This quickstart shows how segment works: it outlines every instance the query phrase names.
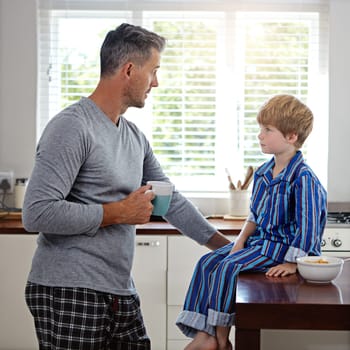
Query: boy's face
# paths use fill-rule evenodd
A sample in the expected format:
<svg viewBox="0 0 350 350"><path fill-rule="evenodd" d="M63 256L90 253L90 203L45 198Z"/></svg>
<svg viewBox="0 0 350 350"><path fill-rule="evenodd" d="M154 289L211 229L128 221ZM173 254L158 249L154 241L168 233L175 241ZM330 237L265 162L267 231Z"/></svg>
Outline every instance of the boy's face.
<svg viewBox="0 0 350 350"><path fill-rule="evenodd" d="M260 130L258 137L261 149L263 153L268 154L273 154L278 155L287 152L289 152L296 149L294 145L298 137L294 134L285 136L275 127L271 125L263 125L259 124Z"/></svg>

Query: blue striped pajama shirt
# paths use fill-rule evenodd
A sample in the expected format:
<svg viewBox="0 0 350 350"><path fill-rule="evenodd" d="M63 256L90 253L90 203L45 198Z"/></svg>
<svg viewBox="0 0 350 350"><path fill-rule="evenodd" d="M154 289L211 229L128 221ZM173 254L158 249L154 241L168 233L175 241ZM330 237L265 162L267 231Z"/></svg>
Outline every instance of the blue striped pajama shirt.
<svg viewBox="0 0 350 350"><path fill-rule="evenodd" d="M196 266L186 296L183 310L178 317L176 323L185 336L194 337L199 330L215 336L215 326L230 326L234 324L235 302L235 293L237 276L240 271L265 271L271 267L284 262L295 262L297 257L308 255L320 255L322 234L326 223L327 205L326 191L311 169L304 161L302 154L299 150L287 166L277 177L273 178L272 172L274 165L274 157L257 169L255 173L251 201L251 211L248 220L256 223L256 230L247 240L245 248L229 256L233 242L215 251L202 256Z"/></svg>

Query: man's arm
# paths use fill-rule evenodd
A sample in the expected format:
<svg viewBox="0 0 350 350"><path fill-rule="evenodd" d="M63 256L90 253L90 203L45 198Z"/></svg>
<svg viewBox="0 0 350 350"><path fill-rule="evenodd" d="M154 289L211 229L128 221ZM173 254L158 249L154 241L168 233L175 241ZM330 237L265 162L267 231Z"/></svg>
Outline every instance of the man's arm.
<svg viewBox="0 0 350 350"><path fill-rule="evenodd" d="M209 249L214 250L219 248L227 244L231 243L231 241L224 235L221 232L217 231L209 240L206 245Z"/></svg>

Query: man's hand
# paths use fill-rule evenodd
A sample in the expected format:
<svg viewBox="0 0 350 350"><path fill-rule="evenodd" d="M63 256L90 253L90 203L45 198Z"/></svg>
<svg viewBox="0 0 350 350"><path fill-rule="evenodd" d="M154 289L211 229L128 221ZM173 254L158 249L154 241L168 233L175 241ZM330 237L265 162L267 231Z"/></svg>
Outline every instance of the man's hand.
<svg viewBox="0 0 350 350"><path fill-rule="evenodd" d="M153 206L151 202L155 196L153 192L148 190L152 189L151 188L150 184L142 187L131 193L125 198L121 201L104 204L103 207L104 212L103 216L103 220L101 226L105 226L113 224L143 224L149 222L151 214L152 214Z"/></svg>
<svg viewBox="0 0 350 350"><path fill-rule="evenodd" d="M225 235L218 231L212 236L206 244L206 248L207 247L212 250L215 250L221 248L221 247L230 243L232 242L225 236Z"/></svg>

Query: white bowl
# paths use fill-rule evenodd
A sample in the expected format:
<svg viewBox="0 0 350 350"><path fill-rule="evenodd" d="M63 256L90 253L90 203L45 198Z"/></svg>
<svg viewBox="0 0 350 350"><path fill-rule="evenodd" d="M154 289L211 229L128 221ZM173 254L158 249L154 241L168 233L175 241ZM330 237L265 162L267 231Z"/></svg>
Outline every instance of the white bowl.
<svg viewBox="0 0 350 350"><path fill-rule="evenodd" d="M297 259L298 270L301 276L309 282L318 283L329 283L337 277L341 273L343 266L344 261L341 258L325 256L305 256Z"/></svg>

